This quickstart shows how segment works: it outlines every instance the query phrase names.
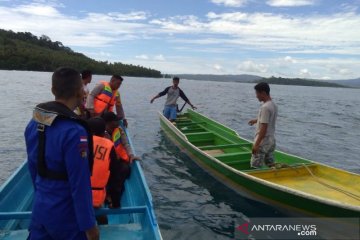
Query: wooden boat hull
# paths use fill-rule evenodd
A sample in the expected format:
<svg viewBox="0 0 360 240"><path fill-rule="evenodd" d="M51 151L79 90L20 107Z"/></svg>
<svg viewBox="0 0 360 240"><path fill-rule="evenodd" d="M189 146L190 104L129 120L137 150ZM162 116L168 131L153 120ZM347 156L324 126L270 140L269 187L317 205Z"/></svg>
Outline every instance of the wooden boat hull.
<svg viewBox="0 0 360 240"><path fill-rule="evenodd" d="M236 132L202 115L191 110L179 117L192 120L183 125L179 120L175 126L170 122L159 112L161 126L165 133L172 141L201 167L221 182L241 194L256 200L271 204L287 210L295 215L315 215L327 217L360 217L360 202L344 195L339 195L349 201L345 203L331 198L331 192L338 192L336 191L324 191L324 193L329 194L328 199L324 196L318 196L312 193L319 189L323 191L326 187L316 181L315 177L311 176L310 172L323 173L329 171L334 183L337 177L348 177L348 181L344 180L339 185L345 188L347 183L354 181L359 183L359 175L350 173L301 158L280 152L275 152L276 159L285 164L290 165L290 167L283 169L270 169L250 170L250 158L251 142L238 136ZM285 181L292 178L298 180L302 178L308 178L308 183L317 184L313 191L309 191L305 189L296 188L294 181L288 181L293 183L293 185L289 184L280 183L279 178ZM360 191L358 183L350 190L359 195ZM234 150L236 148L241 148L242 152L238 153ZM212 139L208 137L212 134L219 139ZM219 150L216 145L221 147L222 153L213 150ZM226 150L233 147L233 152ZM314 178L310 182L309 178ZM304 184L303 187L309 187Z"/></svg>
<svg viewBox="0 0 360 240"><path fill-rule="evenodd" d="M157 240L162 239L159 227L156 218L152 202L152 198L142 171L140 163L136 161L132 165L131 176L126 182L125 191L122 200L122 209L101 209L96 212L97 215L108 214L109 224L100 228L101 239L142 239L146 240L151 239ZM33 192L33 187L26 161L18 169L0 188L0 239L13 240L22 239L26 239L28 234L27 230L30 222ZM127 128L125 130L128 136ZM129 140L132 146L130 137Z"/></svg>

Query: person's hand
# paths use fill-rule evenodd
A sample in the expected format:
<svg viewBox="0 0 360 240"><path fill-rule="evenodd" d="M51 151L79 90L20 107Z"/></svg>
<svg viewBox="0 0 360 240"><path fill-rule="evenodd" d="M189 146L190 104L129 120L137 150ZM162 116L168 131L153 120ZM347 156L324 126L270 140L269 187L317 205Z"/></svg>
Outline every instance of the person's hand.
<svg viewBox="0 0 360 240"><path fill-rule="evenodd" d="M132 155L129 156L130 163L131 163L136 160L140 160L140 157L136 156L132 154Z"/></svg>
<svg viewBox="0 0 360 240"><path fill-rule="evenodd" d="M124 125L127 129L128 125L127 118L126 120L124 117L123 122Z"/></svg>
<svg viewBox="0 0 360 240"><path fill-rule="evenodd" d="M155 99L154 98L150 100L151 105L153 103Z"/></svg>
<svg viewBox="0 0 360 240"><path fill-rule="evenodd" d="M99 240L100 238L100 236L99 231L97 226L95 225L94 227L90 229L85 232L86 234L87 239L90 240Z"/></svg>
<svg viewBox="0 0 360 240"><path fill-rule="evenodd" d="M90 114L91 117L94 117L95 115L94 109L87 109Z"/></svg>
<svg viewBox="0 0 360 240"><path fill-rule="evenodd" d="M255 119L250 120L248 123L251 127L252 126L257 123L257 120Z"/></svg>
<svg viewBox="0 0 360 240"><path fill-rule="evenodd" d="M112 209L113 207L113 205L112 200L110 196L106 196L106 203L108 206L108 208Z"/></svg>
<svg viewBox="0 0 360 240"><path fill-rule="evenodd" d="M131 155L130 158L132 161L136 160L140 160L140 157L139 156Z"/></svg>
<svg viewBox="0 0 360 240"><path fill-rule="evenodd" d="M259 145L253 145L252 150L252 154L256 155L257 153L258 155L259 149Z"/></svg>
<svg viewBox="0 0 360 240"><path fill-rule="evenodd" d="M197 109L198 108L193 105L191 105L191 107L194 111L195 110Z"/></svg>

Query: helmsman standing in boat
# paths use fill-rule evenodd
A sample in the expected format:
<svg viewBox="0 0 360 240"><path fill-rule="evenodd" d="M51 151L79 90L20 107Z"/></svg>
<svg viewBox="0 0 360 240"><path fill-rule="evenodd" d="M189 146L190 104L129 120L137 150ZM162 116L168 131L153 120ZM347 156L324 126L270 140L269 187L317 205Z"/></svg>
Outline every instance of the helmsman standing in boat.
<svg viewBox="0 0 360 240"><path fill-rule="evenodd" d="M176 120L177 116L177 101L180 96L187 104L189 104L193 109L197 109L196 108L190 101L185 94L179 87L179 81L180 81L179 77L174 77L173 80L173 85L168 87L163 91L158 94L152 98L150 102L153 103L155 99L159 98L167 94L167 97L164 108L163 113L166 118L173 122Z"/></svg>

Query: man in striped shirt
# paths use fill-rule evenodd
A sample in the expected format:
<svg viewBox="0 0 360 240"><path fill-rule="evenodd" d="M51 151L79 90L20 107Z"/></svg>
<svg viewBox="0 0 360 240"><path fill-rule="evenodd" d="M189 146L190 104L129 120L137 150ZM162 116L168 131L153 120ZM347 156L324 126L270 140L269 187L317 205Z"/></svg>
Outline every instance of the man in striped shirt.
<svg viewBox="0 0 360 240"><path fill-rule="evenodd" d="M159 94L152 98L150 102L153 103L155 99L159 98L165 95L167 95L167 97L164 108L163 113L166 118L173 122L175 122L177 115L177 101L179 97L180 97L194 109L196 109L196 108L190 101L185 94L179 87L179 83L180 79L178 77L174 77L173 80L173 86L168 86L170 87L165 88L165 90L159 93Z"/></svg>

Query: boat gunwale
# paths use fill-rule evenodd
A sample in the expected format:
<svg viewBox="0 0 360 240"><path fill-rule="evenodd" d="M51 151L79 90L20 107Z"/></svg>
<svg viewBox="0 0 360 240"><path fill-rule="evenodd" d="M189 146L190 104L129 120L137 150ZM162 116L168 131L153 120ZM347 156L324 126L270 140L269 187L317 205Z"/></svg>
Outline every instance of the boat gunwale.
<svg viewBox="0 0 360 240"><path fill-rule="evenodd" d="M9 184L10 183L15 180L12 180L17 176L20 171L22 171L23 168L27 161L23 161L9 177L0 185L0 193L3 193L6 189L6 188L10 187Z"/></svg>
<svg viewBox="0 0 360 240"><path fill-rule="evenodd" d="M346 209L353 211L360 211L360 206L356 206L352 205L342 202L330 199L326 199L318 196L294 189L262 179L236 169L231 167L205 152L201 151L198 147L194 145L186 138L185 140L192 149L208 158L214 162L234 173L269 187L282 191L293 194L300 197L306 198L320 202L326 204ZM302 159L310 162L316 165L323 165L321 166L332 168L332 169L357 176L360 175L339 169L323 164L319 163L303 158L293 155L285 153L281 151L277 151L286 155ZM163 115L161 112L157 112L160 116L161 120L163 120L166 124L168 126L175 129L174 133L178 135L183 135L180 130L167 119ZM194 112L209 120L214 122L228 129L228 127L214 120L208 118L202 114L199 113L192 110L188 109L188 112ZM242 140L250 141L241 137L240 137L238 133L235 135Z"/></svg>

